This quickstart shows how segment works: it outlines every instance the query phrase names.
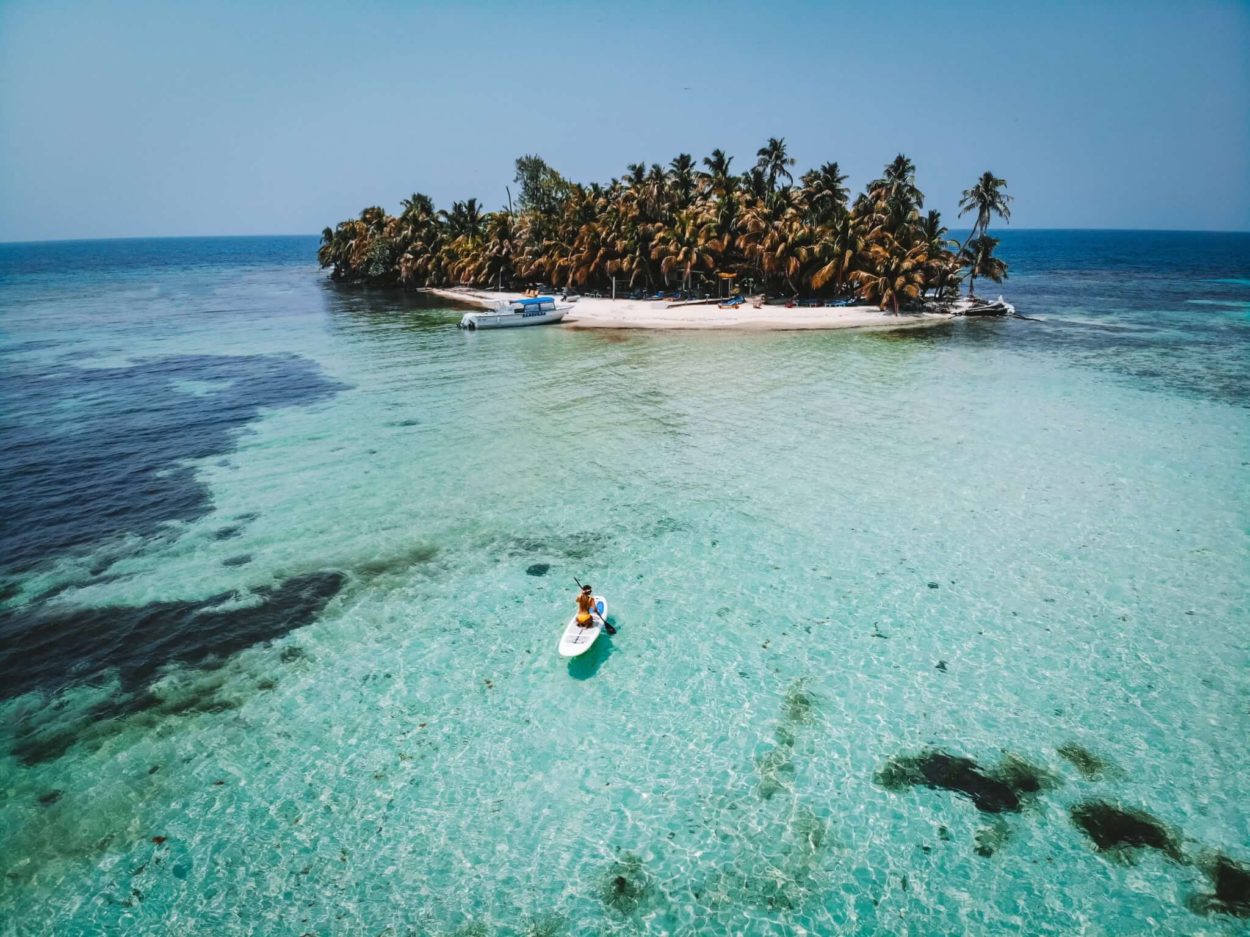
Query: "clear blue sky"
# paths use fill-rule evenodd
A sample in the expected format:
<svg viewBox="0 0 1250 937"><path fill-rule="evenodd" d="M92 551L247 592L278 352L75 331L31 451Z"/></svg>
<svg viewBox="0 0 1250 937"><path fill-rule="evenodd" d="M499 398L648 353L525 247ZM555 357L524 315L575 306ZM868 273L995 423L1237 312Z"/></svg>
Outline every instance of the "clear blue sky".
<svg viewBox="0 0 1250 937"><path fill-rule="evenodd" d="M503 204L515 156L535 151L573 180L605 181L633 161L666 162L683 150L700 158L720 146L743 168L768 136L784 136L801 169L837 159L858 189L899 151L916 160L920 187L952 223L958 196L986 168L1009 180L1015 226L1250 229L1250 5L1245 2L1060 2L670 3L150 2L123 0L0 0L0 240L122 236L316 232L372 203L392 210L413 190L431 194L439 205L474 195L493 208Z"/></svg>

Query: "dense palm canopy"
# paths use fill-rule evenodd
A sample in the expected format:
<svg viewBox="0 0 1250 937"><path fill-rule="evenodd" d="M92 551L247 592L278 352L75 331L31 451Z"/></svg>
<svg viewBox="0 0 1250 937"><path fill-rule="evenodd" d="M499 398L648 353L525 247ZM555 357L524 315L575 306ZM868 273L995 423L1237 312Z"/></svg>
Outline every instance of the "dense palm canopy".
<svg viewBox="0 0 1250 937"><path fill-rule="evenodd" d="M449 210L437 211L427 195L413 194L395 217L374 206L324 232L318 258L336 280L417 286L470 285L510 288L531 283L578 289L682 287L711 289L724 273L774 296L809 292L825 295L857 296L891 310L954 297L963 277L1002 280L1007 266L992 254L997 241L984 233L991 215L1010 216L1004 181L987 172L963 197L960 210L978 212L973 235L962 249L948 238L938 211L925 212L912 161L900 154L851 202L838 162L827 162L795 179L784 138L773 138L757 152L757 161L738 175L730 168L734 159L718 149L700 161L681 153L666 165L635 163L605 185L569 182L536 155L517 160L518 207L486 213L476 199L453 203Z"/></svg>

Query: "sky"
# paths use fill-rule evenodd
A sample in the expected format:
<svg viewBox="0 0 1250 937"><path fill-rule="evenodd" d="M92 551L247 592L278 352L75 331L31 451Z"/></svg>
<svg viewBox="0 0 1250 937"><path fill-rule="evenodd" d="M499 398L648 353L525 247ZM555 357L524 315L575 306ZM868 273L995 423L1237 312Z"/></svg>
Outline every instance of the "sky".
<svg viewBox="0 0 1250 937"><path fill-rule="evenodd" d="M986 169L1008 180L1013 226L1250 230L1250 1L1219 0L1098 2L798 2L472 3L93 0L0 0L0 241L111 237L315 233L375 203L393 212L411 192L427 192L441 208L474 195L490 209L504 205L516 156L536 152L571 180L606 182L632 162L667 162L683 151L700 159L718 146L736 157L732 168L745 169L769 136L784 137L800 171L836 159L857 191L900 151L915 160L919 186L954 228L959 195Z"/></svg>

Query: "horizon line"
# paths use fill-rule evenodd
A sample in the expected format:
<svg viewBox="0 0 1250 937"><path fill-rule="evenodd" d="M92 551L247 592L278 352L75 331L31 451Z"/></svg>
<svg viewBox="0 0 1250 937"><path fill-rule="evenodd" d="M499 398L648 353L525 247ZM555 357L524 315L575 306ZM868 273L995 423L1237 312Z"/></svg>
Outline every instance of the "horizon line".
<svg viewBox="0 0 1250 937"><path fill-rule="evenodd" d="M234 239L254 239L304 237L319 238L321 232L281 232L260 234L189 234L167 235L137 235L53 238L29 240L0 240L0 246L83 243L123 241ZM1114 227L1014 227L1007 225L997 229L1000 234L1004 231L1031 232L1109 232L1132 233L1207 234L1250 234L1250 229L1220 228L1148 228ZM948 232L970 231L971 228L951 227Z"/></svg>

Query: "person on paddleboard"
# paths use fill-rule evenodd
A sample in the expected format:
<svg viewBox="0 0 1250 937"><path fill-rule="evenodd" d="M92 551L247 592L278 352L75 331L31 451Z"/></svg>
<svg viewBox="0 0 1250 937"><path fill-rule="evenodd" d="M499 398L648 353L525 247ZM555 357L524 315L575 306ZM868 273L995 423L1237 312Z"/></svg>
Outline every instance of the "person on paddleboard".
<svg viewBox="0 0 1250 937"><path fill-rule="evenodd" d="M592 594L592 590L590 585L583 585L580 594L576 597L577 609L577 623L582 627L590 627L593 623L592 612L595 603Z"/></svg>

